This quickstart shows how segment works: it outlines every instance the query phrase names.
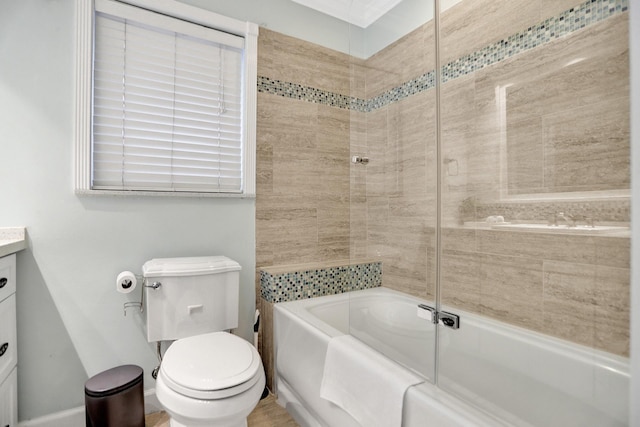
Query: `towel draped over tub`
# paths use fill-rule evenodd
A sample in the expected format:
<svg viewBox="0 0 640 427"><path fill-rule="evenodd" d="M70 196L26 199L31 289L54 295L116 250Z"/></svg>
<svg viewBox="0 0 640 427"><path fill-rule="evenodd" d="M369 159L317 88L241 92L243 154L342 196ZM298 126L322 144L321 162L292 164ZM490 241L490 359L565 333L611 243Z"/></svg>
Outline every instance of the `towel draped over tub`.
<svg viewBox="0 0 640 427"><path fill-rule="evenodd" d="M410 386L424 382L423 378L387 358L351 335L342 335L329 340L320 392L321 397L341 407L363 426L370 427L397 427L401 426L404 394Z"/></svg>

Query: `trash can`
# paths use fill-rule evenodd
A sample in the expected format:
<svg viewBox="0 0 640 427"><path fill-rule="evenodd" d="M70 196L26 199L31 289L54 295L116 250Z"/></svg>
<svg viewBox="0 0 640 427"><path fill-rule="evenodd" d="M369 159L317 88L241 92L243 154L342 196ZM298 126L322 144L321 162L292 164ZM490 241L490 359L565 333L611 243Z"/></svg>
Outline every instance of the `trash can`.
<svg viewBox="0 0 640 427"><path fill-rule="evenodd" d="M85 384L85 401L86 427L145 427L143 381L143 369L135 365L123 365L102 372L89 379Z"/></svg>

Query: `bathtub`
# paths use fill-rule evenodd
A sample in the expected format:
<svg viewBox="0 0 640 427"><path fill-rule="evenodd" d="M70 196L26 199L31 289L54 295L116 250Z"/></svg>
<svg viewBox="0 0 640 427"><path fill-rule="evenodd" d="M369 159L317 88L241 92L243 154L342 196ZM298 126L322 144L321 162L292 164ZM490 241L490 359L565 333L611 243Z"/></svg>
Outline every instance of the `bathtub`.
<svg viewBox="0 0 640 427"><path fill-rule="evenodd" d="M319 397L327 345L331 338L350 333L376 350L424 378L424 382L408 389L404 398L402 427L451 426L624 426L628 424L628 392L629 382L628 359L598 351L451 308L442 308L460 315L461 327L457 330L439 327L438 370L437 387L433 383L435 344L433 325L417 316L417 304L428 302L385 288L376 288L336 295L276 304L274 310L275 387L279 403L288 410L301 426L358 427L358 423L344 410Z"/></svg>

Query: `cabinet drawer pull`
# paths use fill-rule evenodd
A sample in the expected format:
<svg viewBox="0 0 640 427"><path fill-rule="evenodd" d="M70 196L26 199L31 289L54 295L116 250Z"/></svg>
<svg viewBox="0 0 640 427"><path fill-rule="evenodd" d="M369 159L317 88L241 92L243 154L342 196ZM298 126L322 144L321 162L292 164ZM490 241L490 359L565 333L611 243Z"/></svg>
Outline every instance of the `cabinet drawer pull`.
<svg viewBox="0 0 640 427"><path fill-rule="evenodd" d="M4 287L8 282L8 279L6 277L2 277L1 279L0 277L0 289Z"/></svg>
<svg viewBox="0 0 640 427"><path fill-rule="evenodd" d="M9 343L5 343L0 346L0 357L2 357L6 352L9 346Z"/></svg>

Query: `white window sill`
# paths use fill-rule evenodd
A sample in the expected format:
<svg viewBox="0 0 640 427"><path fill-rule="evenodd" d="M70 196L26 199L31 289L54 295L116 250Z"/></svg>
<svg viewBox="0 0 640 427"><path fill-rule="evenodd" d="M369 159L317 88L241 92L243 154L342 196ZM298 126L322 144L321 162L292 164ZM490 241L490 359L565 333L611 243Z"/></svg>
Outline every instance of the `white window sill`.
<svg viewBox="0 0 640 427"><path fill-rule="evenodd" d="M255 194L225 193L184 192L169 192L147 191L139 191L133 190L129 191L107 190L84 190L76 189L75 194L81 196L93 196L126 197L137 196L146 197L173 197L196 198L224 198L247 199L255 199Z"/></svg>

